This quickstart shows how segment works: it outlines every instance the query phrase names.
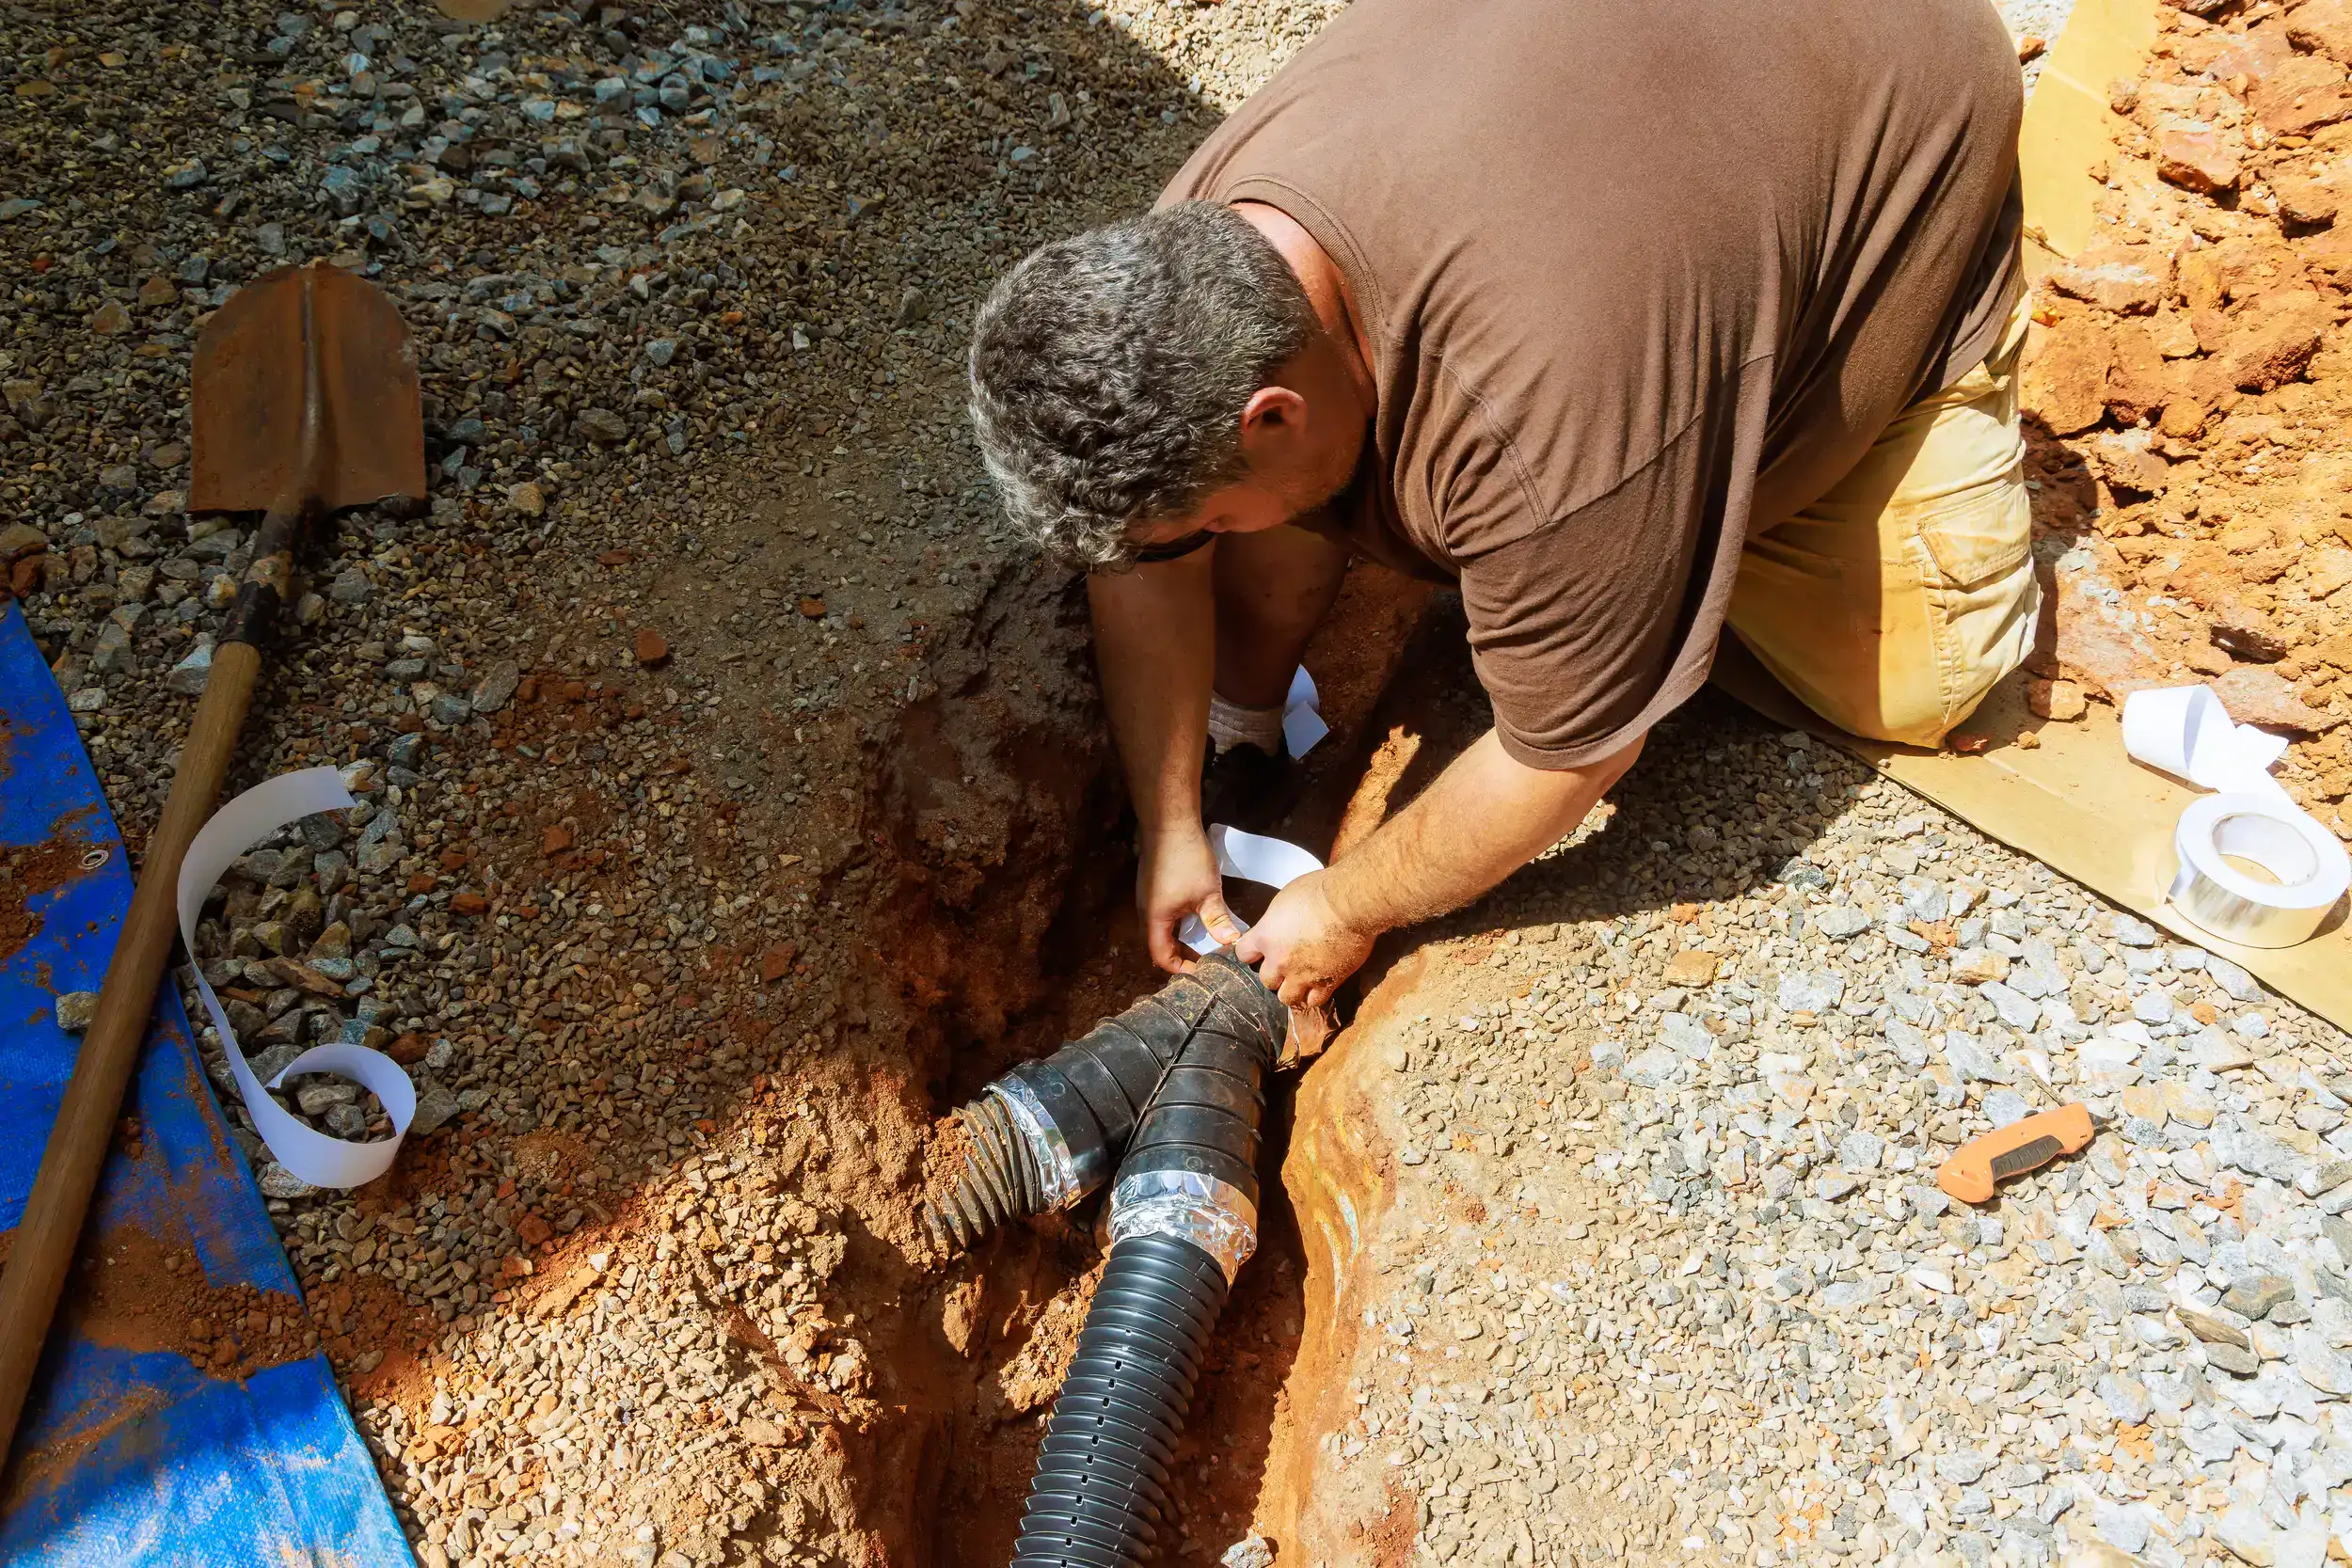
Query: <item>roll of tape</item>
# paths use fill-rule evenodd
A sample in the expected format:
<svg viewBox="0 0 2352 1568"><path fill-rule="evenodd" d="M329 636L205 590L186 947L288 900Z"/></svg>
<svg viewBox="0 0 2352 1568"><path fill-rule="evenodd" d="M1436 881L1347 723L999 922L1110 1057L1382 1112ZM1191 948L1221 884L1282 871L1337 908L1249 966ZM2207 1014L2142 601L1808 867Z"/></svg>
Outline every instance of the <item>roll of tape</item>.
<svg viewBox="0 0 2352 1568"><path fill-rule="evenodd" d="M2352 883L2352 859L2328 830L2280 794L2236 791L2202 797L2184 811L2173 836L2177 868L2165 896L2187 920L2217 938L2246 946L2286 948L2312 938ZM2260 867L2259 875L2241 867Z"/></svg>

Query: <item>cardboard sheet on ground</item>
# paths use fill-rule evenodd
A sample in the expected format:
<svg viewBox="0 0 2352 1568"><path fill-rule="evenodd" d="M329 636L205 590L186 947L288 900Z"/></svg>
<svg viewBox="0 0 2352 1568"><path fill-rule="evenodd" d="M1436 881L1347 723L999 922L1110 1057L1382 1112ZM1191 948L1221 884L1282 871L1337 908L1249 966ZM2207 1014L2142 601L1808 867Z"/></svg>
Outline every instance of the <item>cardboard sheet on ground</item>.
<svg viewBox="0 0 2352 1568"><path fill-rule="evenodd" d="M2194 943L2228 957L2279 991L2340 1026L2352 1029L2352 932L2340 912L2310 942L2285 949L2249 948L2215 941L2159 904L2175 823L2200 792L2129 759L2115 709L2096 703L2079 724L2035 720L2024 703L2022 674L2004 683L1965 728L1993 737L1993 747L1980 754L1933 753L1861 740L1814 717L1726 635L1714 683L1776 721L1820 735L1980 830ZM2156 0L2078 0L2026 108L2020 146L2029 274L2037 276L2093 240L2094 200L2103 188L2086 171L2109 157L2118 119L2107 106L2109 84L2137 78L2156 34ZM2013 743L2028 728L2042 743L2032 751Z"/></svg>
<svg viewBox="0 0 2352 1568"><path fill-rule="evenodd" d="M1811 714L1728 638L1716 665L1715 684L1772 721L1822 736L1983 832L2177 935L2182 941L2228 958L2281 993L2342 1027L2352 1029L2352 928L2340 910L2313 940L2287 949L2256 948L2220 942L2183 919L2159 897L2171 877L2173 831L2182 812L2204 794L2129 759L2115 709L2094 703L2079 723L2036 720L2025 703L2022 673L2002 683L1964 728L1992 738L1990 749L1974 755L1929 752L1852 736ZM2018 734L2035 732L2042 744L2031 751L2015 744Z"/></svg>
<svg viewBox="0 0 2352 1568"><path fill-rule="evenodd" d="M322 1354L266 1369L241 1382L208 1375L174 1351L154 1349L181 1325L175 1321L151 1334L76 1329L72 1279L58 1330L52 1333L0 1497L0 1568L248 1568L252 1564L411 1563L404 1537ZM132 879L121 844L66 705L13 606L0 607L0 841L37 890L0 927L15 952L0 952L0 1234L17 1226L79 1044L55 1022L56 993L98 989L130 900ZM119 1240L136 1232L167 1250L186 1249L213 1287L246 1284L293 1299L296 1286L256 1187L228 1136L174 990L164 988L124 1110L142 1129L135 1160L118 1143L103 1171L85 1236Z"/></svg>

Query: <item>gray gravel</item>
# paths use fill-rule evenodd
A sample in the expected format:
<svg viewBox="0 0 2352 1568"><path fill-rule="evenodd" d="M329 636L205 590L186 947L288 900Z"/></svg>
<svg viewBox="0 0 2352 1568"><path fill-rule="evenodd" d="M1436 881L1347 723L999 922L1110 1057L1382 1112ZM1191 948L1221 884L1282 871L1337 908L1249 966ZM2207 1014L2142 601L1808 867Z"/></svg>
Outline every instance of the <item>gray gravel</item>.
<svg viewBox="0 0 2352 1568"><path fill-rule="evenodd" d="M1834 752L1701 707L1661 733L1613 816L1463 925L1502 934L1487 962L1498 999L1454 1015L1390 1020L1377 1045L1397 1085L1398 1208L1371 1251L1389 1259L1365 1312L1375 1346L1357 1359L1360 1418L1325 1445L1336 1493L1355 1466L1393 1473L1420 1502L1422 1547L1438 1561L1523 1535L1535 1559L2051 1562L2099 1541L2147 1562L2315 1563L2352 1524L2335 1488L2352 1474L2352 1043L2220 960L2112 909ZM1954 1144L2068 1101L2086 1101L2102 1129L2089 1152L2008 1184L1980 1210L1947 1201L1932 1173Z"/></svg>
<svg viewBox="0 0 2352 1568"><path fill-rule="evenodd" d="M851 1234L884 1224L846 1194L889 1188L839 1046L868 1022L849 985L872 746L922 689L919 655L971 616L1013 561L965 450L955 388L961 325L989 276L1036 240L1145 200L1190 143L1338 8L1258 1L1067 12L961 4L541 8L469 29L422 8L123 6L72 23L17 8L1 198L1 555L126 824L159 807L248 531L184 514L187 353L209 310L269 266L331 257L391 289L417 332L428 400L429 496L344 516L311 553L289 645L246 742L239 782L321 761L371 763L360 811L300 825L242 862L210 903L198 948L261 1070L326 1037L390 1049L415 1075L434 1163L413 1188L317 1195L262 1159L241 1106L230 1112L422 1560L676 1564L866 1561L872 1527L828 1429L871 1418L876 1372L837 1274ZM2165 1562L2228 1540L2289 1564L2341 1455L2328 1387L2342 1367L2334 1037L2165 947L2135 946L2082 900L1889 790L1817 753L1684 730L1684 772L1657 746L1635 791L1706 786L1618 856L1627 886L1696 855L1707 926L1521 912L1496 970L1534 984L1499 1012L1400 1022L1402 1200L1359 1421L1331 1437L1333 1474L1404 1472L1424 1558L1709 1553L2032 1555L2090 1532ZM1933 1148L2065 1090L2091 1090L2113 1126L2097 1154L2014 1190L1987 1227L1915 1200ZM381 1107L319 1080L287 1086L289 1107L343 1136L382 1135ZM1884 910L1941 898L1963 951L1930 952ZM1736 961L1723 979L1664 984L1661 964L1694 934ZM1836 824L1769 898L1740 880L1805 840L1817 807ZM1756 845L1758 787L1790 824Z"/></svg>

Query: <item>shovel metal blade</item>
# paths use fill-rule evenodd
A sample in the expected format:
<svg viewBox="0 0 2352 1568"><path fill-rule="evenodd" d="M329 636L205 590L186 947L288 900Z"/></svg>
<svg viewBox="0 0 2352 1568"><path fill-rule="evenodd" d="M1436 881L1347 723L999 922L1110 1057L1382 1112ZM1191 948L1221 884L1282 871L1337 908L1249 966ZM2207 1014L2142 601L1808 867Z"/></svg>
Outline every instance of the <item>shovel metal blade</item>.
<svg viewBox="0 0 2352 1568"><path fill-rule="evenodd" d="M394 304L380 289L349 272L321 263L274 271L235 293L215 313L199 335L193 364L193 457L189 511L260 511L294 499L325 511L425 492L421 399L413 343ZM315 463L306 474L302 437L308 366L316 363L323 417ZM304 296L310 294L309 324L317 340L315 359L306 351Z"/></svg>

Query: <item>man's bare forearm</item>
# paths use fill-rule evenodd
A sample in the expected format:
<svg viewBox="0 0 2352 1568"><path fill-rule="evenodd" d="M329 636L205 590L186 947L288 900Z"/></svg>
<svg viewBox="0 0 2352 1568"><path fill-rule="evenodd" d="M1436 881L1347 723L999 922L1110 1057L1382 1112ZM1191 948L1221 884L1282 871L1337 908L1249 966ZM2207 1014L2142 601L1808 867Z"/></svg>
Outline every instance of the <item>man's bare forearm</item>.
<svg viewBox="0 0 2352 1568"><path fill-rule="evenodd" d="M1088 579L1098 661L1108 718L1144 834L1199 829L1200 783L1213 676L1216 618L1212 571L1214 544L1179 560L1145 565L1124 574L1099 574Z"/></svg>
<svg viewBox="0 0 2352 1568"><path fill-rule="evenodd" d="M1640 739L1606 760L1579 769L1535 769L1510 757L1491 730L1448 767L1425 792L1329 871L1326 894L1338 919L1359 931L1378 932L1434 917L1470 902L1572 832L1641 752Z"/></svg>

